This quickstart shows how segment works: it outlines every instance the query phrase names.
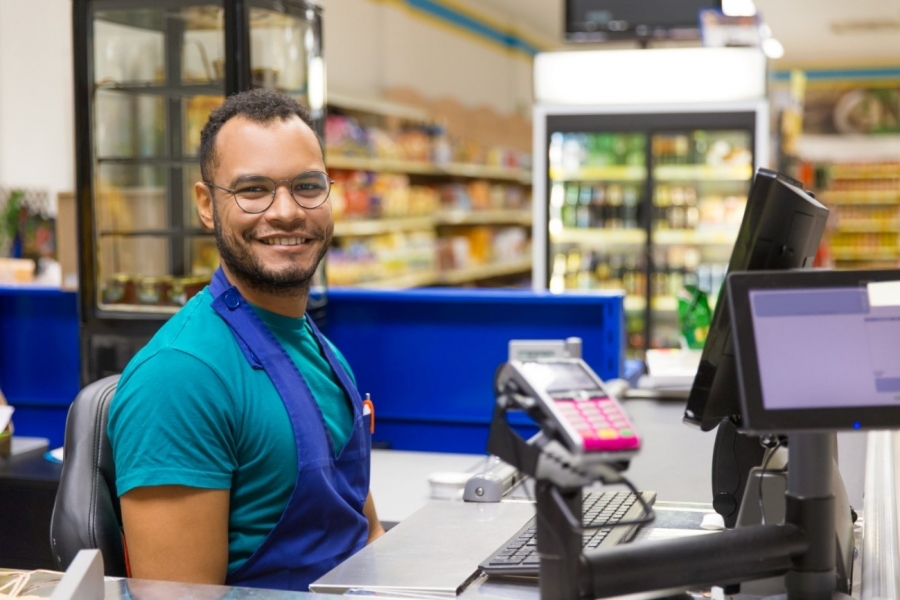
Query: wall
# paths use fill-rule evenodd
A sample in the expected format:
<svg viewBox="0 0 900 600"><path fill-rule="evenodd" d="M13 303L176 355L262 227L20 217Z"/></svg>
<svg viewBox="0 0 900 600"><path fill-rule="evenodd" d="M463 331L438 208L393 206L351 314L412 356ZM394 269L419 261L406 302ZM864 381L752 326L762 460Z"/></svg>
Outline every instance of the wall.
<svg viewBox="0 0 900 600"><path fill-rule="evenodd" d="M321 0L324 11L324 46L328 69L328 89L376 97L390 88L411 87L432 98L451 97L470 107L485 105L504 113L530 114L532 99L532 57L537 48L547 46L546 42L523 34L518 27L472 2L456 0Z"/></svg>
<svg viewBox="0 0 900 600"><path fill-rule="evenodd" d="M54 211L56 192L74 189L74 127L71 18L71 0L0 0L0 187L19 186L49 189Z"/></svg>

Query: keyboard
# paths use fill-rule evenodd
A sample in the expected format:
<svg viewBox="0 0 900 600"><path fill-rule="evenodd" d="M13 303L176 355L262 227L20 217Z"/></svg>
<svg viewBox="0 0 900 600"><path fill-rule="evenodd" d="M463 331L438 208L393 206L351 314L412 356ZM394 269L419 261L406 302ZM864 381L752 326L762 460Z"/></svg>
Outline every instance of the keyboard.
<svg viewBox="0 0 900 600"><path fill-rule="evenodd" d="M536 517L532 517L525 526L489 557L478 566L485 572L490 575L538 576L540 558L537 552L536 525ZM584 493L582 500L583 524L592 525L610 522L631 521L641 517L643 510L635 495L627 491L596 491ZM611 527L586 531L582 538L583 550L588 551L630 541L639 528L636 524L631 526ZM656 492L642 492L642 496L647 503L652 505L656 498Z"/></svg>

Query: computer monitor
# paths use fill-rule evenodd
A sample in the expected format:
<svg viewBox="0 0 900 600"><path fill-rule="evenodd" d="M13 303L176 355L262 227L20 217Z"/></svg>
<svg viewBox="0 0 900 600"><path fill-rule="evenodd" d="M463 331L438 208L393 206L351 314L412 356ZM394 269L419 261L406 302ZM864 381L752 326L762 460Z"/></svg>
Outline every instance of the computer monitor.
<svg viewBox="0 0 900 600"><path fill-rule="evenodd" d="M801 183L780 173L760 168L757 172L751 187L741 225L728 266L728 273L755 270L776 270L811 267L830 211L805 190ZM707 431L715 428L724 418L740 423L739 391L731 333L731 321L728 311L727 291L723 289L718 298L710 328L702 353L698 371L690 392L684 416L685 423Z"/></svg>
<svg viewBox="0 0 900 600"><path fill-rule="evenodd" d="M900 427L900 269L868 271L824 271L735 273L728 276L727 285L741 394L742 429L747 432L761 434L867 429L887 429Z"/></svg>

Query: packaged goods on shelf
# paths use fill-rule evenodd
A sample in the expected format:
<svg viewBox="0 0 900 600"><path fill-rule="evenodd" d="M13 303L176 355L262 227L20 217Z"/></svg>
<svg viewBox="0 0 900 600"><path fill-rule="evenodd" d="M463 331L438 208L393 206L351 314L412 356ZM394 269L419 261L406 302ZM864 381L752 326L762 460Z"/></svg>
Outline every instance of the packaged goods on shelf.
<svg viewBox="0 0 900 600"><path fill-rule="evenodd" d="M900 234L897 229L900 224L900 162L878 162L874 163L839 163L803 164L800 170L810 179L814 176L817 196L831 211L827 230L823 240L823 258L838 269L853 269L895 268L900 266Z"/></svg>
<svg viewBox="0 0 900 600"><path fill-rule="evenodd" d="M334 114L327 117L325 128L325 141L327 152L342 156L408 161L442 165L453 163L515 168L529 168L531 159L528 153L501 146L486 147L471 141L455 139L448 135L442 126L434 124L407 123L396 129L391 130L375 126L363 126L355 118L345 115Z"/></svg>
<svg viewBox="0 0 900 600"><path fill-rule="evenodd" d="M329 284L338 286L368 284L383 284L390 285L389 280L419 273L432 273L435 268L435 238L433 232L420 231L418 232L399 232L361 238L352 238L341 241L340 245L329 250L327 267Z"/></svg>

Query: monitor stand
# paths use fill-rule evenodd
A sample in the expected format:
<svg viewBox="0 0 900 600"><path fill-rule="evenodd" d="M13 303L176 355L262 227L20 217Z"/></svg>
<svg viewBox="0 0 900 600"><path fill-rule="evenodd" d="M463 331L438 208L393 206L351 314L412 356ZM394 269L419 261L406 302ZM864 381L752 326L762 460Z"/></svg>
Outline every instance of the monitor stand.
<svg viewBox="0 0 900 600"><path fill-rule="evenodd" d="M847 560L852 564L852 526L849 506L836 463L837 449L836 433L797 433L788 435L788 457L789 471L785 501L785 522L795 525L805 532L809 549L802 555L794 559L792 569L785 574L784 581L787 593L769 597L770 599L811 600L849 600L849 577L839 582L838 569L847 569L844 565L837 566ZM841 547L841 542L849 533L849 545ZM834 552L836 538L839 552Z"/></svg>
<svg viewBox="0 0 900 600"><path fill-rule="evenodd" d="M744 527L766 523L784 523L786 510L785 495L789 490L789 461L784 461L790 450L784 453L779 450L769 463L765 471L760 467L751 468L737 520L737 527ZM832 461L831 478L831 493L834 497L835 549L836 586L838 590L850 592L853 570L853 557L854 545L852 508L838 467L836 434L822 434L830 439ZM777 577L742 583L739 588L742 593L760 596L784 591L784 578ZM760 500L760 487L763 493ZM762 502L762 514L759 508Z"/></svg>

